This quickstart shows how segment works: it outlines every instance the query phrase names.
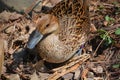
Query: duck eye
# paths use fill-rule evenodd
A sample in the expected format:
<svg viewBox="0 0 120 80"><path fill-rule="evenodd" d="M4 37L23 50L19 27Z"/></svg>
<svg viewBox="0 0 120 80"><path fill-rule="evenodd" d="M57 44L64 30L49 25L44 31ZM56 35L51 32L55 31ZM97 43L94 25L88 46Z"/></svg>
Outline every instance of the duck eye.
<svg viewBox="0 0 120 80"><path fill-rule="evenodd" d="M49 23L48 25L47 23L46 28L49 27Z"/></svg>
<svg viewBox="0 0 120 80"><path fill-rule="evenodd" d="M40 18L43 16L39 15L39 19Z"/></svg>

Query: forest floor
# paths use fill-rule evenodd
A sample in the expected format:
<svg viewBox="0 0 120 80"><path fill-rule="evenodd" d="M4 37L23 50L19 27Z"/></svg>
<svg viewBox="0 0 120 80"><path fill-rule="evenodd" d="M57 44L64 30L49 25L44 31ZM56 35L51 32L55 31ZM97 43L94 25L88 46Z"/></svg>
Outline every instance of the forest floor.
<svg viewBox="0 0 120 80"><path fill-rule="evenodd" d="M67 63L61 66L62 65L48 63L46 62L43 64L48 65L49 65L48 68L53 70L49 70L49 72L42 73L42 72L35 71L34 66L37 62L38 59L36 57L37 55L35 51L31 51L25 48L30 34L36 28L35 26L36 18L38 17L38 13L33 12L32 17L30 17L27 15L29 11L24 14L20 14L14 11L5 10L0 13L0 38L4 40L5 44L4 62L4 66L2 71L3 73L0 80L46 80L44 79L53 80L57 80L55 79L62 80L112 80L120 80L120 0L90 0L89 9L90 14L91 30L90 37L83 51L83 53L88 53L76 58L74 58ZM44 65L42 64L42 62L40 66ZM50 66L53 65L52 67Z"/></svg>

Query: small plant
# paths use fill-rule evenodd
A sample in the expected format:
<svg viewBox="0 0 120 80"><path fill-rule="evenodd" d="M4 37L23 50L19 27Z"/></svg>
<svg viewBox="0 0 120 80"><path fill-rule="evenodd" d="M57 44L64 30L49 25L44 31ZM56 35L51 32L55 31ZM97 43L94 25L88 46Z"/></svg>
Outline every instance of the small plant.
<svg viewBox="0 0 120 80"><path fill-rule="evenodd" d="M120 14L120 7L116 7L116 12L115 13L116 15Z"/></svg>
<svg viewBox="0 0 120 80"><path fill-rule="evenodd" d="M110 37L108 32L102 29L97 31L100 33L100 38L102 38L105 42L106 45L108 45L112 43L113 41L111 37Z"/></svg>
<svg viewBox="0 0 120 80"><path fill-rule="evenodd" d="M98 9L101 10L105 9L104 8L104 6L103 5L99 5Z"/></svg>
<svg viewBox="0 0 120 80"><path fill-rule="evenodd" d="M114 5L118 5L120 3L116 1L113 2Z"/></svg>
<svg viewBox="0 0 120 80"><path fill-rule="evenodd" d="M120 68L120 64L115 64L111 66L114 68Z"/></svg>
<svg viewBox="0 0 120 80"><path fill-rule="evenodd" d="M116 29L115 33L116 35L120 35L120 28Z"/></svg>
<svg viewBox="0 0 120 80"><path fill-rule="evenodd" d="M111 16L106 15L105 17L105 21L109 23L107 24L114 23L115 22L114 18L109 17Z"/></svg>
<svg viewBox="0 0 120 80"><path fill-rule="evenodd" d="M114 21L114 19L110 17L107 15L106 14L105 19L107 22Z"/></svg>

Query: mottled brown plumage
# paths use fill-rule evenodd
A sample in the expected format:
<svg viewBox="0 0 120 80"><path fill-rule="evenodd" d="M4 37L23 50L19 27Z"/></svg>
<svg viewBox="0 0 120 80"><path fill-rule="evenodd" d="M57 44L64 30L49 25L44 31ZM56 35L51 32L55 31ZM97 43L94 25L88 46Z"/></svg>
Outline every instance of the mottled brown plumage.
<svg viewBox="0 0 120 80"><path fill-rule="evenodd" d="M41 34L42 34L42 37L38 43L36 47L41 57L48 62L55 63L59 63L64 62L71 58L79 49L81 45L82 45L86 42L87 38L87 36L90 30L89 15L88 4L87 0L63 0L60 2L49 11L46 15L42 16L37 27L36 31ZM30 40L29 43L31 42ZM28 46L29 48L29 45Z"/></svg>

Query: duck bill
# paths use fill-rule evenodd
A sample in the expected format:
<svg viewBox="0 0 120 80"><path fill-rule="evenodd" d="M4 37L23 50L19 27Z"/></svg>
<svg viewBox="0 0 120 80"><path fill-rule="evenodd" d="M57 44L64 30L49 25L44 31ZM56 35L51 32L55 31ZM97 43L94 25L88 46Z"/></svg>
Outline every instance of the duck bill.
<svg viewBox="0 0 120 80"><path fill-rule="evenodd" d="M27 46L27 48L32 49L36 46L39 42L40 41L42 40L43 36L38 30L34 30L31 34L28 41Z"/></svg>

